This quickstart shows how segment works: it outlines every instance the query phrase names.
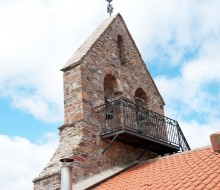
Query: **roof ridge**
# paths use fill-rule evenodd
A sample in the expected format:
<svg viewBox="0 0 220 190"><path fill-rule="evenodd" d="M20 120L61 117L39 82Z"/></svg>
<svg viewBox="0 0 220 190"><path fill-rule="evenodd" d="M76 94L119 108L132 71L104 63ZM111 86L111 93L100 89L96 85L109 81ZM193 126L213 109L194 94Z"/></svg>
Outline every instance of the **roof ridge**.
<svg viewBox="0 0 220 190"><path fill-rule="evenodd" d="M138 165L148 163L154 162L159 160L166 159L178 156L180 156L185 154L189 154L190 153L199 151L207 149L211 149L211 146L209 145L202 147L187 151L177 153L169 155L161 156L155 158L140 162L139 163Z"/></svg>

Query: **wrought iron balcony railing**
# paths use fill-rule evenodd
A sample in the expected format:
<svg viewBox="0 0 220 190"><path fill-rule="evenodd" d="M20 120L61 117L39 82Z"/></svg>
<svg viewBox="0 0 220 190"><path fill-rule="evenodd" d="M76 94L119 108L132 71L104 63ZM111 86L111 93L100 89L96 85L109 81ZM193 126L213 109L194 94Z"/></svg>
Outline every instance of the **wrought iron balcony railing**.
<svg viewBox="0 0 220 190"><path fill-rule="evenodd" d="M149 110L141 106L137 105L125 98L121 98L110 102L106 102L106 104L94 108L99 115L99 119L101 122L101 138L112 138L117 135L119 140L126 143L145 146L146 144L150 144L153 149L157 152L162 154L190 150L190 146L189 146L179 125L177 121L164 116Z"/></svg>

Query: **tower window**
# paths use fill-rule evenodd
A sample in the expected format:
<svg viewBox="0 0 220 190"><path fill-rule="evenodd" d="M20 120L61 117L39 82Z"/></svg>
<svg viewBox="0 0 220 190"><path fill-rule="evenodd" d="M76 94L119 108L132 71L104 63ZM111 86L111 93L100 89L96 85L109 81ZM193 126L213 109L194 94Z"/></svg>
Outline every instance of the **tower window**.
<svg viewBox="0 0 220 190"><path fill-rule="evenodd" d="M135 103L138 105L145 107L147 106L147 98L146 94L142 88L138 88L135 93Z"/></svg>
<svg viewBox="0 0 220 190"><path fill-rule="evenodd" d="M121 65L125 65L126 63L125 49L125 45L123 39L121 35L118 35L118 40L117 41L119 53L119 57L120 59Z"/></svg>
<svg viewBox="0 0 220 190"><path fill-rule="evenodd" d="M109 74L105 76L104 81L104 91L105 97L110 98L116 98L114 97L118 96L120 91L119 90L118 84L115 78L114 76L113 78L113 76Z"/></svg>

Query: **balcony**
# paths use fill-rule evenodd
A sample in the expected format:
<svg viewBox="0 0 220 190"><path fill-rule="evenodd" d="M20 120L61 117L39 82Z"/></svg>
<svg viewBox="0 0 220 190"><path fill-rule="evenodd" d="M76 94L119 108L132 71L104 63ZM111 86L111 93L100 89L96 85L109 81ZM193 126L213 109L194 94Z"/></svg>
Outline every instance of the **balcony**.
<svg viewBox="0 0 220 190"><path fill-rule="evenodd" d="M164 116L149 110L141 106L135 104L129 100L125 98L121 98L116 100L106 102L106 104L96 107L95 110L98 113L101 126L101 132L100 134L102 139L108 139L115 140L121 142L140 148L144 148L150 151L155 152L161 155L166 154L171 154L176 152L190 150L190 146L189 146L179 125L177 121Z"/></svg>

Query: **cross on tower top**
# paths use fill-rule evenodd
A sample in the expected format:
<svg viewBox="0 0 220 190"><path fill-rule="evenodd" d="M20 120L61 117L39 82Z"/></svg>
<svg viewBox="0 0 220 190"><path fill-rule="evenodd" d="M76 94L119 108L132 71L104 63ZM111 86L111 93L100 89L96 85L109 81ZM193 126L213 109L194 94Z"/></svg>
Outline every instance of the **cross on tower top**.
<svg viewBox="0 0 220 190"><path fill-rule="evenodd" d="M107 6L107 13L111 14L110 15L110 18L112 13L113 13L113 9L114 9L112 4L111 3L112 0L106 0L109 4Z"/></svg>

